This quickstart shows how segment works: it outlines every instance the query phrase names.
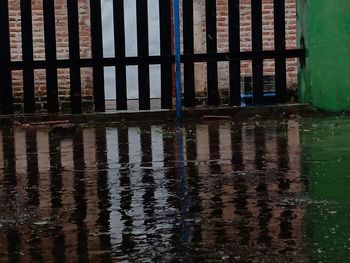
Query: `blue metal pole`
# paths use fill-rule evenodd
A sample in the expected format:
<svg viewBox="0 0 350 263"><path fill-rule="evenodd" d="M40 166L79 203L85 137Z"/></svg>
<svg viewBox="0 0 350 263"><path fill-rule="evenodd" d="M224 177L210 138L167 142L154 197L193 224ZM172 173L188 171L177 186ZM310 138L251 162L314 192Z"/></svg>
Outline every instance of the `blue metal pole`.
<svg viewBox="0 0 350 263"><path fill-rule="evenodd" d="M180 39L180 23L179 4L179 0L173 0L174 10L174 32L175 44L175 66L176 88L176 117L178 120L182 118L182 98L181 77L181 60Z"/></svg>
<svg viewBox="0 0 350 263"><path fill-rule="evenodd" d="M178 123L177 126L177 149L178 159L177 157L178 163L178 171L180 182L179 193L181 200L181 219L183 228L182 229L181 236L181 240L184 241L188 241L189 237L189 232L190 226L188 220L188 211L190 202L189 197L187 193L186 180L186 170L184 158L184 131L182 125Z"/></svg>

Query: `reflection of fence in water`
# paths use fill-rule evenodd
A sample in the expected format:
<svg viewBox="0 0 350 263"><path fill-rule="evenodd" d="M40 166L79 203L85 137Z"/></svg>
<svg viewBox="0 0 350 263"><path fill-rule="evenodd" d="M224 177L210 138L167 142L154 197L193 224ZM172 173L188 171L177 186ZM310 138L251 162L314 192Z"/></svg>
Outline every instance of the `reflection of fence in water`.
<svg viewBox="0 0 350 263"><path fill-rule="evenodd" d="M297 123L291 122L284 124L273 122L267 125L249 124L220 125L214 124L186 125L178 131L184 136L185 194L181 198L187 198L187 210L181 212L182 202L180 195L180 185L177 138L173 136L173 130L160 126L109 128L100 127L78 130L74 137L58 137L43 129L1 129L0 157L2 204L8 213L2 215L0 253L21 257L25 261L41 259L48 260L53 257L71 259L97 258L147 253L147 248L169 244L167 249L173 253L180 251L180 240L184 221L188 227L188 238L199 251L207 251L209 247L227 243L254 249L258 245L280 251L298 249L290 241L301 237L302 208L292 204L286 204L284 199L301 191L299 176L299 144ZM9 224L11 231L4 227ZM17 254L20 250L24 255Z"/></svg>

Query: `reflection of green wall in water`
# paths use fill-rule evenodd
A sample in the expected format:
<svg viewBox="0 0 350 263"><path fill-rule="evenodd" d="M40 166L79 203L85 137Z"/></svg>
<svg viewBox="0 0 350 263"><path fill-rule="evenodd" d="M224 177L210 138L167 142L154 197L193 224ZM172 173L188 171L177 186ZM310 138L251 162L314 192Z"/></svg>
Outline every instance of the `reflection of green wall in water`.
<svg viewBox="0 0 350 263"><path fill-rule="evenodd" d="M307 242L311 248L312 262L350 262L350 139L349 135L350 127L350 118L340 119L334 119L320 122L316 121L317 125L305 124L302 127L301 132L303 175L307 182L306 187L311 200L309 207L305 216L304 226Z"/></svg>
<svg viewBox="0 0 350 263"><path fill-rule="evenodd" d="M306 65L300 73L300 97L302 102L311 103L312 105L328 111L337 111L350 110L350 50L349 46L350 42L350 0L298 0L299 12L299 37L300 43L305 42L307 50L307 56Z"/></svg>

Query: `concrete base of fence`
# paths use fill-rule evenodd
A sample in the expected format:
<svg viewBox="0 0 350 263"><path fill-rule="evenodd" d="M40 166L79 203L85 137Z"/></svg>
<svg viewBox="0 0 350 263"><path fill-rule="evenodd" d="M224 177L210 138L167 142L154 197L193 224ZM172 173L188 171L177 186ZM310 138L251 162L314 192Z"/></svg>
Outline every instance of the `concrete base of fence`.
<svg viewBox="0 0 350 263"><path fill-rule="evenodd" d="M156 111L139 111L131 112L123 111L111 113L92 113L72 115L73 114L54 114L16 115L5 115L0 117L0 125L19 125L31 123L36 124L55 121L68 121L74 123L109 122L113 123L128 122L153 122L158 123L172 121L176 120L175 116L176 114L175 110L158 110ZM186 120L203 118L204 119L220 118L234 120L238 120L242 121L254 118L263 118L274 119L294 115L304 117L323 114L322 112L313 108L308 105L300 104L292 104L288 105L261 106L243 107L218 107L212 108L208 107L198 108L192 108L184 109L183 114L183 119Z"/></svg>

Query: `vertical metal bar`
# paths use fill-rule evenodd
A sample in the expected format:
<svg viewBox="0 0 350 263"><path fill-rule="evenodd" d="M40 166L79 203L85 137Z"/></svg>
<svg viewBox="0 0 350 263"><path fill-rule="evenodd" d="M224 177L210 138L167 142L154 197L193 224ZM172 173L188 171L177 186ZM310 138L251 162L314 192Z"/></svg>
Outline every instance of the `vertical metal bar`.
<svg viewBox="0 0 350 263"><path fill-rule="evenodd" d="M228 0L229 18L229 48L230 52L239 54L240 50L240 7L239 0ZM229 80L230 78L230 106L241 106L241 86L240 76L241 72L240 67L240 63L239 59L234 61L230 61L229 65L230 75Z"/></svg>
<svg viewBox="0 0 350 263"><path fill-rule="evenodd" d="M201 184L202 174L200 174L197 163L198 159L198 155L197 148L198 150L197 138L198 140L196 130L197 126L195 123L190 125L186 126L186 132L184 137L183 135L184 145L185 149L184 149L187 162L185 167L187 176L186 181L192 186L187 188L188 194L187 194L190 205L189 208L190 213L194 211L200 213L203 211L202 202L201 188L200 186ZM202 226L200 223L196 223L191 226L192 230L191 231L192 241L197 242L199 241L202 234ZM202 261L199 257L199 262L205 262L204 257ZM191 202L191 200L196 200L196 202Z"/></svg>
<svg viewBox="0 0 350 263"><path fill-rule="evenodd" d="M259 201L258 200L257 206L259 211L258 213L259 230L258 240L266 240L268 246L271 239L270 237L269 228L270 221L272 217L272 209L268 201L270 197L268 186L268 180L265 173L261 173L263 174L259 175L258 182L256 188L256 195ZM266 135L265 128L260 125L256 125L254 129L255 158L255 169L262 171L266 169Z"/></svg>
<svg viewBox="0 0 350 263"><path fill-rule="evenodd" d="M0 3L0 61L10 62L11 58L10 53L10 47L9 24L9 19L8 0L2 0ZM13 113L13 103L12 82L11 71L3 67L0 71L0 94L1 112L4 114L9 114Z"/></svg>
<svg viewBox="0 0 350 263"><path fill-rule="evenodd" d="M42 249L45 244L42 240L41 234L40 230L33 230L30 235L30 240L27 241L28 245L28 251L31 258L31 261L42 262L44 262L43 254L43 249ZM39 191L39 185L31 187L33 188L37 188L36 191ZM39 199L39 203L40 205L40 201Z"/></svg>
<svg viewBox="0 0 350 263"><path fill-rule="evenodd" d="M193 11L194 13L193 6L193 0L187 0L183 2L183 44L184 54L189 55L194 54L194 27L193 22L194 24ZM194 107L196 103L195 102L195 79L194 62L185 62L184 65L184 103L185 107Z"/></svg>
<svg viewBox="0 0 350 263"><path fill-rule="evenodd" d="M205 0L206 16L206 36L207 54L217 54L217 39L216 16L216 0ZM219 104L218 83L218 69L217 62L207 62L207 77L208 93L207 95L208 105L214 105L214 106Z"/></svg>
<svg viewBox="0 0 350 263"><path fill-rule="evenodd" d="M284 191L288 190L290 187L291 182L290 181L286 175L287 175L286 171L289 171L291 167L290 166L290 157L288 147L288 139L290 139L286 136L277 136L277 155L278 157L276 163L277 161L277 175L276 179L278 183L278 187L281 192ZM277 135L282 134L289 128L287 123L280 123L277 128L276 131Z"/></svg>
<svg viewBox="0 0 350 263"><path fill-rule="evenodd" d="M130 172L129 167L128 165L130 160L129 155L129 132L128 127L121 127L117 129L118 137L118 150L119 162L122 167L127 171ZM128 173L123 173L123 175L127 174Z"/></svg>
<svg viewBox="0 0 350 263"><path fill-rule="evenodd" d="M110 233L111 211L110 209L111 205L111 194L109 186L108 177L108 169L107 148L106 127L99 127L95 129L95 134L96 142L95 146L96 150L96 161L97 169L96 173L97 183L98 209L98 213L97 226L100 232L105 233ZM111 235L109 234L99 235L100 250L106 251L101 258L101 262L111 262L111 253L112 249L111 242Z"/></svg>
<svg viewBox="0 0 350 263"><path fill-rule="evenodd" d="M171 34L172 30L171 21L171 0L160 0L159 3L160 27L160 53L163 58L172 55L172 38ZM161 65L161 109L171 109L172 107L172 63L167 63L163 62Z"/></svg>
<svg viewBox="0 0 350 263"><path fill-rule="evenodd" d="M27 63L33 63L33 46L32 9L32 0L21 0L20 4L21 12L21 21L22 41L22 45L23 61ZM24 109L24 113L35 113L35 101L34 78L34 72L33 68L27 68L23 70L23 75Z"/></svg>
<svg viewBox="0 0 350 263"><path fill-rule="evenodd" d="M255 163L256 169L260 170L264 170L266 168L265 163L266 149L265 130L265 129L263 126L257 125L254 128L254 132L255 152Z"/></svg>
<svg viewBox="0 0 350 263"><path fill-rule="evenodd" d="M182 227L181 232L181 240L185 242L189 240L190 232L190 227L188 223L188 212L190 204L188 193L188 188L186 184L187 180L186 175L186 169L184 163L184 146L183 129L182 125L178 123L176 128L177 128L176 136L177 138L177 160L178 164L179 186L179 194L181 202L180 204L181 222Z"/></svg>
<svg viewBox="0 0 350 263"><path fill-rule="evenodd" d="M21 256L21 252L24 248L23 244L24 242L21 238L22 235L17 227L13 227L12 229L8 230L6 234L7 238L7 244L8 252L7 250L8 256L6 257L8 257L7 261L10 262L20 262L22 258Z"/></svg>
<svg viewBox="0 0 350 263"><path fill-rule="evenodd" d="M152 140L151 127L146 127L148 128L141 128L140 132L140 136L141 156L141 166L145 167L146 166L150 166L152 163ZM147 169L143 174L148 173L149 176L151 176Z"/></svg>
<svg viewBox="0 0 350 263"><path fill-rule="evenodd" d="M114 0L113 3L114 29L115 57L125 58L125 29L124 18L125 20L124 11L124 0ZM127 110L127 95L126 72L126 65L117 65L116 68L116 95L117 93L116 100L117 110Z"/></svg>
<svg viewBox="0 0 350 263"><path fill-rule="evenodd" d="M85 172L84 143L84 139L83 130L78 130L75 134L73 141L73 153L74 175L74 190L73 194L75 202L75 208L72 217L77 227L76 231L77 235L76 239L77 241L77 249L78 261L83 262L89 261L88 238L88 227L86 226L87 208L87 193L85 183Z"/></svg>
<svg viewBox="0 0 350 263"><path fill-rule="evenodd" d="M55 226L50 229L50 235L52 242L51 248L50 252L52 256L52 258L57 259L64 262L66 261L67 257L71 258L71 254L65 255L70 252L66 252L66 242L67 237L63 229L64 223L56 223ZM51 210L56 211L58 207L52 207L53 209Z"/></svg>
<svg viewBox="0 0 350 263"><path fill-rule="evenodd" d="M44 31L45 41L45 60L51 62L52 62L54 65L57 59L56 52L56 45L55 22L55 13L54 0L43 0ZM59 111L58 91L57 68L53 67L46 68L47 101L47 109L49 113L54 113Z"/></svg>
<svg viewBox="0 0 350 263"><path fill-rule="evenodd" d="M103 46L102 37L101 0L90 0L90 8L91 30L91 40L92 58L98 60L103 58ZM94 96L95 112L105 112L105 102L104 79L104 72L103 65L98 65L93 67L93 86Z"/></svg>
<svg viewBox="0 0 350 263"><path fill-rule="evenodd" d="M209 156L210 160L220 160L221 156L220 151L220 139L219 130L215 124L214 126L211 122L208 126L209 152ZM209 166L210 170L213 174L216 173L220 173L221 169L220 165L216 162L211 162Z"/></svg>
<svg viewBox="0 0 350 263"><path fill-rule="evenodd" d="M82 113L81 90L81 80L80 67L76 64L80 58L80 53L79 30L79 25L78 4L78 0L67 0L68 22L69 44L69 58L71 61L72 66L70 68L70 85L71 107L71 113Z"/></svg>
<svg viewBox="0 0 350 263"><path fill-rule="evenodd" d="M15 135L14 128L8 127L9 128L4 128L2 131L2 138L3 152L1 153L3 156L3 172L4 174L3 181L5 193L9 193L12 199L14 193L12 192L13 188L17 185L16 166L16 152Z"/></svg>
<svg viewBox="0 0 350 263"><path fill-rule="evenodd" d="M137 39L138 57L144 58L149 56L149 51L148 28L148 0L136 0L137 27ZM150 83L149 68L149 64L144 62L138 65L138 71L139 105L140 110L150 110Z"/></svg>
<svg viewBox="0 0 350 263"><path fill-rule="evenodd" d="M62 208L62 191L63 187L62 178L62 167L61 152L61 148L60 139L55 135L53 131L49 131L49 148L50 170L50 179L51 201L51 208L55 209L56 208Z"/></svg>
<svg viewBox="0 0 350 263"><path fill-rule="evenodd" d="M134 197L134 188L131 182L131 169L129 163L130 159L129 154L129 127L119 127L118 130L118 150L119 162L121 166L122 172L120 173L119 180L120 193L119 198L120 202L119 204L121 208L126 213L122 213L120 218L122 225L123 223L121 234L122 243L117 247L122 251L126 251L129 249L134 249L136 244L134 235L130 229L132 229L134 225L133 219L133 215L129 212L132 208L132 201Z"/></svg>
<svg viewBox="0 0 350 263"><path fill-rule="evenodd" d="M218 127L212 123L208 123L208 131L209 153L209 160L219 160L222 158L220 150L220 132ZM213 204L212 209L213 213L218 214L223 214L224 205L222 197L223 193L222 191L223 187L222 180L212 180L211 183L210 189L212 204ZM209 170L211 174L221 174L222 167L219 163L214 161L215 162L210 162L209 166ZM227 238L224 233L220 233L220 235L223 239Z"/></svg>
<svg viewBox="0 0 350 263"><path fill-rule="evenodd" d="M277 138L277 155L278 157L276 161L277 165L277 173L275 179L277 183L278 187L277 191L280 196L289 191L292 191L294 183L288 175L292 171L294 162L290 159L292 154L289 148L289 136L277 136L282 134L289 129L288 123L280 123L276 130ZM289 227L291 225L296 212L293 208L286 206L281 213L279 219L279 223L280 227L279 236L281 238L290 238L292 235L293 229ZM305 187L308 188L307 181Z"/></svg>
<svg viewBox="0 0 350 263"><path fill-rule="evenodd" d="M143 187L145 190L142 196L142 200L144 217L144 225L145 229L153 229L157 223L155 216L155 212L156 208L154 204L155 204L155 194L157 186L155 180L154 175L152 170L148 169L143 169L141 173ZM151 127L141 128L140 140L141 152L141 167L152 167L152 160L153 162L152 153L152 133ZM154 238L155 233L149 233L150 239Z"/></svg>
<svg viewBox="0 0 350 263"><path fill-rule="evenodd" d="M179 0L174 0L173 4L174 6L174 35L175 53L175 57L176 89L176 117L178 120L182 118L182 97L181 76L181 58L180 37L180 19L179 4Z"/></svg>
<svg viewBox="0 0 350 263"><path fill-rule="evenodd" d="M242 124L236 124L231 126L231 141L232 157L231 161L232 165L232 169L236 170L237 171L244 171L243 154L242 139L243 141L242 134L242 128L243 130Z"/></svg>
<svg viewBox="0 0 350 263"><path fill-rule="evenodd" d="M263 47L262 34L262 0L254 0L251 4L251 8L252 30L252 52L258 52L262 51ZM263 91L264 87L263 74L263 59L253 59L252 63L253 73L253 104L263 104Z"/></svg>
<svg viewBox="0 0 350 263"><path fill-rule="evenodd" d="M275 34L274 38L275 42L275 50L283 53L286 49L286 41L285 36L286 38L285 25L285 0L274 0L274 28ZM275 61L275 85L277 101L279 103L285 103L287 100L287 90L286 67L286 58L276 58Z"/></svg>
<svg viewBox="0 0 350 263"><path fill-rule="evenodd" d="M25 132L26 147L27 171L27 190L26 188L27 194L27 205L32 206L38 207L40 203L39 180L40 180L39 175L38 158L37 137L37 133L35 129L26 129Z"/></svg>

